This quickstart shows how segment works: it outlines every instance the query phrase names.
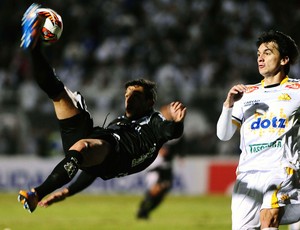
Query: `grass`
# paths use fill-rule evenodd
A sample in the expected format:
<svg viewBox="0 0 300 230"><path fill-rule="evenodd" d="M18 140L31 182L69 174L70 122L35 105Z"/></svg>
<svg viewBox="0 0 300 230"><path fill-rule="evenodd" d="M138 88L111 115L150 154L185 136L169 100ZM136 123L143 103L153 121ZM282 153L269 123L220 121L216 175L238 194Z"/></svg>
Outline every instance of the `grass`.
<svg viewBox="0 0 300 230"><path fill-rule="evenodd" d="M170 229L175 230L216 230L231 230L230 209L230 196L168 196L162 205L152 213L150 220L147 221L137 220L135 216L139 203L142 197L137 195L98 195L80 194L47 208L38 208L31 214L24 210L17 201L16 194L10 194L2 193L0 196L0 230L18 230L22 229L39 230L93 230L97 229L110 230L136 230L140 229L145 230L166 230ZM285 226L279 229L287 229Z"/></svg>

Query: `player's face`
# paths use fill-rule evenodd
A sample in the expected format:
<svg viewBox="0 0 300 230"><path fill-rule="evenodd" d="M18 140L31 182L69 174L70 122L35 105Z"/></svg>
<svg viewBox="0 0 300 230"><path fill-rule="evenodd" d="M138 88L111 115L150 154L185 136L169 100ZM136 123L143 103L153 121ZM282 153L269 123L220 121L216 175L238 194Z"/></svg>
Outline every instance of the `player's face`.
<svg viewBox="0 0 300 230"><path fill-rule="evenodd" d="M277 44L273 42L270 42L266 43L262 43L259 47L257 52L257 56L258 68L260 74L265 77L270 77L274 76L280 72L282 70L283 66L281 63L282 59L281 59Z"/></svg>
<svg viewBox="0 0 300 230"><path fill-rule="evenodd" d="M130 86L126 89L125 96L125 115L130 118L138 118L143 116L150 109L149 104L149 102L146 98L144 92L144 88L141 86L136 85L134 86Z"/></svg>

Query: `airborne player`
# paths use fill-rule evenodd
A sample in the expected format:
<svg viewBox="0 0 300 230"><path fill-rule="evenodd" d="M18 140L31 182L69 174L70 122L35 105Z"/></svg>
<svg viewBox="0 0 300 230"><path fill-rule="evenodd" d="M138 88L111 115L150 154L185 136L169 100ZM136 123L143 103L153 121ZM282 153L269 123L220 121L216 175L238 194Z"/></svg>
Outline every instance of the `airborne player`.
<svg viewBox="0 0 300 230"><path fill-rule="evenodd" d="M170 121L165 119L160 112L154 110L157 92L155 83L144 78L129 81L125 84L124 101L124 113L112 121L106 128L95 126L81 94L77 92L71 92L55 74L52 68L48 63L43 52L40 39L41 28L36 4L25 12L23 24L23 39L28 38L26 43L22 42L22 47L30 51L34 72L34 77L38 85L48 96L52 100L59 125L65 154L65 158L56 166L44 182L29 191L20 190L18 199L29 212L33 212L41 200L50 193L71 181L75 176L79 169L83 170L72 189L63 195L72 195L87 187L98 177L105 180L128 175L142 171L150 165L156 158L159 150L167 141L181 136L183 132L183 123L186 113L186 107L179 101L169 103ZM28 19L27 15L36 15L36 17Z"/></svg>

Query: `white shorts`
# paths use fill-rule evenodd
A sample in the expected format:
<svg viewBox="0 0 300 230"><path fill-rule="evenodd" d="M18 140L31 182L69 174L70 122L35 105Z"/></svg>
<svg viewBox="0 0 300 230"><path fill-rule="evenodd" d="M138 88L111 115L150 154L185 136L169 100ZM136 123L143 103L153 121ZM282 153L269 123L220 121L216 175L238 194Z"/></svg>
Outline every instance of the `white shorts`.
<svg viewBox="0 0 300 230"><path fill-rule="evenodd" d="M263 172L257 171L244 173L240 173L237 178L232 196L232 203L231 207L232 211L232 230L253 229L260 229L260 210L264 209L284 207L289 204L299 204L300 208L300 200L299 191L297 188L299 184L297 173L293 170L289 168L283 168L285 169ZM285 216L285 223L289 222L289 217Z"/></svg>

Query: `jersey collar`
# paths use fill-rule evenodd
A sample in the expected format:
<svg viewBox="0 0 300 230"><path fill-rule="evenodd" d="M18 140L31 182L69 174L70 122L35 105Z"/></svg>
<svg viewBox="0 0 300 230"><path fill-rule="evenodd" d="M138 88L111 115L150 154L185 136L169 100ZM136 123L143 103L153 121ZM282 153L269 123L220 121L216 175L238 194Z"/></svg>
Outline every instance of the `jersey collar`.
<svg viewBox="0 0 300 230"><path fill-rule="evenodd" d="M286 77L279 83L281 84L276 84L268 86L266 87L269 87L281 85L287 82L288 81L288 77L286 74ZM264 84L265 82L263 79L261 82L263 88L265 88Z"/></svg>

